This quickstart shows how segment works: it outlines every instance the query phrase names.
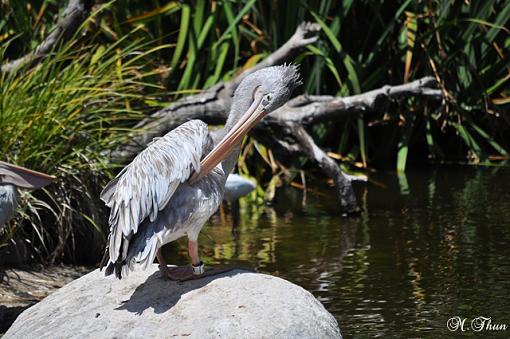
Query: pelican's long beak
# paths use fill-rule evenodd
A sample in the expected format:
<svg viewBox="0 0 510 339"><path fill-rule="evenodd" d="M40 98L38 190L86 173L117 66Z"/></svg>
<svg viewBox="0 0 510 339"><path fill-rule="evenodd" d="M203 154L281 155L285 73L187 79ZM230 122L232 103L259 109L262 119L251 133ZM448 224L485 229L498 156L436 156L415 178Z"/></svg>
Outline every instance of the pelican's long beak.
<svg viewBox="0 0 510 339"><path fill-rule="evenodd" d="M199 173L195 172L190 179L190 183L193 184L209 173L214 167L228 156L235 146L241 143L244 137L267 113L261 105L263 94L257 89L255 92L253 103L240 119L217 145L201 162L201 168Z"/></svg>
<svg viewBox="0 0 510 339"><path fill-rule="evenodd" d="M23 167L0 161L0 183L7 183L15 185L22 188L32 189L39 188L43 187L54 181L55 181L56 177L52 176L36 171L28 169Z"/></svg>

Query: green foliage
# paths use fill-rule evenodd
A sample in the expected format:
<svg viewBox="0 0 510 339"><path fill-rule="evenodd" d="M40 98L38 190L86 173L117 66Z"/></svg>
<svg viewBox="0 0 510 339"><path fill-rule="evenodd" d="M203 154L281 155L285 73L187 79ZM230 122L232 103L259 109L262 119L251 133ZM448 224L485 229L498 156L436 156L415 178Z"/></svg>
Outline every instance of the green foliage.
<svg viewBox="0 0 510 339"><path fill-rule="evenodd" d="M350 156L359 149L360 160L366 165L368 154L373 154L375 159L391 159L396 153L397 169L401 171L405 170L407 159L415 148L415 159L446 157L478 163L494 160L508 159L509 122L506 112L509 101L508 81L510 77L508 46L510 42L510 32L507 28L509 19L510 5L505 1L452 2L430 1L419 2L403 1L397 3L365 1L349 2L332 2L324 1L320 3L305 2L312 17L322 26L327 44L309 48L312 53L322 57L326 67L317 67L317 75L313 71L308 81L327 76L326 69L331 72L330 81L321 81L307 87L308 91L335 93L341 95L355 94L388 84L396 84L409 81L427 75L435 76L447 98L441 107L430 107L433 111L429 114L423 114L423 104L410 99L389 109L384 118L367 116L369 130L359 121L354 129L360 139L340 140L343 156ZM347 119L341 126L330 126L330 134L335 134L338 129L348 131L354 127ZM344 81L339 88L335 86L339 77ZM393 150L388 152L382 145Z"/></svg>
<svg viewBox="0 0 510 339"><path fill-rule="evenodd" d="M144 95L145 77L143 61L151 52L144 52L147 46L137 39L132 41L127 37L107 46L90 41L75 40L58 48L53 55L34 68L21 70L17 73L0 74L0 152L4 160L36 170L55 175L58 179L44 190L23 193L18 221L9 225L18 228L23 241L32 244L40 260L52 262L61 258L65 254L73 254L75 243L78 239L101 237L103 233L99 226L103 220L101 216L102 207L97 197L107 178L113 174L106 151L126 142L132 125L142 117L139 107L148 96ZM2 241L9 241L9 236Z"/></svg>

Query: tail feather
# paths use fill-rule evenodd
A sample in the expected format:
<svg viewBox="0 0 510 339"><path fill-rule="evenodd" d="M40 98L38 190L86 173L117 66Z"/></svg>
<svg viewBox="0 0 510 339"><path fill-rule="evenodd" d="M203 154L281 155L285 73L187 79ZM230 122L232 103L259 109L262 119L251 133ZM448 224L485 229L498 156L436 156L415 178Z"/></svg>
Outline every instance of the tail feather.
<svg viewBox="0 0 510 339"><path fill-rule="evenodd" d="M99 266L100 271L108 264L109 260L109 249L108 245L107 245L104 252L103 256L100 263L100 268Z"/></svg>
<svg viewBox="0 0 510 339"><path fill-rule="evenodd" d="M100 271L105 267L105 276L109 276L113 274L119 279L127 276L131 270L133 271L135 263L140 264L145 271L153 262L156 256L157 249L159 248L159 240L157 236L153 236L147 242L131 242L126 239L122 238L120 246L123 250L115 261L111 261L110 251L108 243L100 265Z"/></svg>
<svg viewBox="0 0 510 339"><path fill-rule="evenodd" d="M108 262L108 264L106 267L105 272L105 276L109 276L113 274L120 280L124 277L126 277L129 270L126 270L127 266L124 262L118 262L112 263L114 262ZM102 266L101 269L102 271Z"/></svg>
<svg viewBox="0 0 510 339"><path fill-rule="evenodd" d="M114 274L119 280L127 276L128 270L124 270L123 267L126 266L126 259L121 258L119 257L114 263L110 259L110 252L108 244L106 245L105 251L100 264L100 272L106 266L105 272L105 276L109 276ZM122 239L121 244L122 246L122 242L128 242L123 240ZM128 246L129 244L124 245Z"/></svg>

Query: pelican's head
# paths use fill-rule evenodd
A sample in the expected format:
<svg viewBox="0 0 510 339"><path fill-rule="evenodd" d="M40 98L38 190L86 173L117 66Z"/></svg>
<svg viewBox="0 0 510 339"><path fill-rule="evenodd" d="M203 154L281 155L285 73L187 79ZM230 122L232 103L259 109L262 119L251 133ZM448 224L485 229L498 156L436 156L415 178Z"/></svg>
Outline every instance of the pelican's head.
<svg viewBox="0 0 510 339"><path fill-rule="evenodd" d="M247 114L252 114L256 111L264 112L264 116L272 112L287 102L294 89L302 83L299 76L298 67L295 65L283 65L264 68L246 76L236 90L234 96L229 119L236 121ZM253 108L253 113L248 109Z"/></svg>
<svg viewBox="0 0 510 339"><path fill-rule="evenodd" d="M192 179L193 183L205 175L220 162L228 156L235 147L240 145L244 137L263 117L272 112L286 103L293 91L301 82L297 66L293 65L283 65L264 68L247 75L242 81L235 92L229 117L225 126L227 133L224 137L206 157L202 162L200 174L195 175Z"/></svg>

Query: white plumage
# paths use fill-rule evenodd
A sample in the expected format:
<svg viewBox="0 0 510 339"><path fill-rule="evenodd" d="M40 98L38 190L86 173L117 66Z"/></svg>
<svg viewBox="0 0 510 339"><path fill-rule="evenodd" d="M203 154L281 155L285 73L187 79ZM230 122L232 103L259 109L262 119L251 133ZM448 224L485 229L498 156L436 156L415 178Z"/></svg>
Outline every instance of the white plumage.
<svg viewBox="0 0 510 339"><path fill-rule="evenodd" d="M208 134L207 125L199 120L193 120L183 124L160 138L156 139L128 165L105 187L101 194L101 198L111 210L109 219L110 231L109 247L110 251L110 259L113 263L118 259L122 236L128 238L138 232L138 228L144 219L148 218L151 222L155 221L158 212L165 207L179 185L188 179L193 171L200 172L200 162L208 142Z"/></svg>

